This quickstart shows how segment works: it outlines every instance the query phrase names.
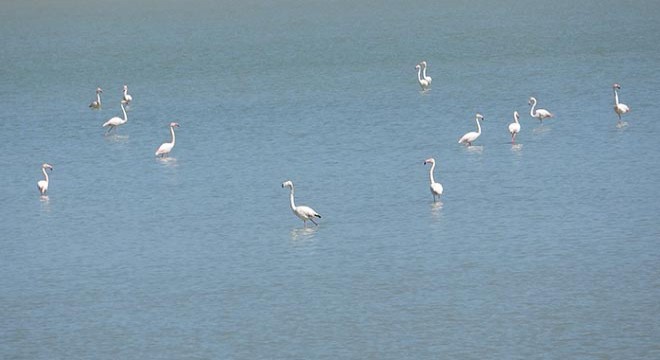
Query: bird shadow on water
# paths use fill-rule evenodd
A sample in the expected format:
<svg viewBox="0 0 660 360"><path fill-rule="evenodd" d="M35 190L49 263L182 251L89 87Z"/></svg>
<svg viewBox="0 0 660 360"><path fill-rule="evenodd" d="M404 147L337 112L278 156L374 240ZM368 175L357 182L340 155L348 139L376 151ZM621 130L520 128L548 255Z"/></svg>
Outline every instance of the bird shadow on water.
<svg viewBox="0 0 660 360"><path fill-rule="evenodd" d="M433 218L433 219L437 220L441 218L442 216L442 211L444 204L440 201L435 201L437 202L432 202L430 205L430 213Z"/></svg>
<svg viewBox="0 0 660 360"><path fill-rule="evenodd" d="M46 212L50 212L50 200L48 195L41 195L40 197L40 201L42 210Z"/></svg>
<svg viewBox="0 0 660 360"><path fill-rule="evenodd" d="M161 164L165 166L171 167L175 167L178 166L178 163L176 158L172 157L156 157L156 161Z"/></svg>
<svg viewBox="0 0 660 360"><path fill-rule="evenodd" d="M522 151L523 145L524 144L512 144L511 146L511 150L512 152L516 152L518 153Z"/></svg>
<svg viewBox="0 0 660 360"><path fill-rule="evenodd" d="M318 230L318 225L313 227L306 227L296 228L292 229L290 234L291 236L291 241L296 242L309 242L313 240L315 235Z"/></svg>
<svg viewBox="0 0 660 360"><path fill-rule="evenodd" d="M479 154L483 153L484 147L483 145L470 145L472 146L468 146L464 147L465 151L466 151L469 153L474 153Z"/></svg>
<svg viewBox="0 0 660 360"><path fill-rule="evenodd" d="M112 143L124 143L128 141L129 139L129 135L121 135L114 133L108 133L104 134L105 141Z"/></svg>
<svg viewBox="0 0 660 360"><path fill-rule="evenodd" d="M540 125L532 130L532 133L536 135L543 134L551 131L551 127Z"/></svg>
<svg viewBox="0 0 660 360"><path fill-rule="evenodd" d="M618 130L622 131L626 129L629 125L629 123L625 121L619 121L621 122L617 122L616 127Z"/></svg>

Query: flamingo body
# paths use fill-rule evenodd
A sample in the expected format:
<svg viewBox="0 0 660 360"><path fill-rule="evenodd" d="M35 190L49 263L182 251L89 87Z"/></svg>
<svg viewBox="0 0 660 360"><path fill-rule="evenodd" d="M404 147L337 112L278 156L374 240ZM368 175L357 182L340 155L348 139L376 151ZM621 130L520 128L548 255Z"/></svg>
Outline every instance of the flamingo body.
<svg viewBox="0 0 660 360"><path fill-rule="evenodd" d="M435 182L433 172L435 168L435 160L434 158L430 158L424 161L425 165L429 163L431 164L431 167L429 171L430 183L430 189L434 199L434 202L436 202L436 197L442 195L443 193L443 186L439 183Z"/></svg>
<svg viewBox="0 0 660 360"><path fill-rule="evenodd" d="M127 115L123 103L119 103L122 110L124 117L124 118L117 117L117 116L113 117L105 122L102 126L103 127L108 127L108 131L106 132L110 132L112 129L116 129L116 127L123 125L127 122Z"/></svg>
<svg viewBox="0 0 660 360"><path fill-rule="evenodd" d="M418 74L417 73L418 81L418 82L422 90L425 91L428 89L429 85L430 85L428 81L422 77L421 70L421 66L418 64L416 67Z"/></svg>
<svg viewBox="0 0 660 360"><path fill-rule="evenodd" d="M92 101L89 105L90 108L96 110L97 110L101 108L101 99L100 94L104 91L99 87L97 87L96 92L96 100Z"/></svg>
<svg viewBox="0 0 660 360"><path fill-rule="evenodd" d="M458 141L459 144L466 144L470 147L474 141L481 135L481 127L479 122L484 120L484 118L481 114L477 113L476 116L477 130L478 128L477 132L469 132L462 136Z"/></svg>
<svg viewBox="0 0 660 360"><path fill-rule="evenodd" d="M129 104L133 99L131 95L129 93L128 95L127 85L124 85L123 87L123 91L122 102L126 104Z"/></svg>
<svg viewBox="0 0 660 360"><path fill-rule="evenodd" d="M39 191L41 195L45 195L47 193L49 184L49 178L46 169L53 171L53 166L47 163L43 163L45 164L42 164L42 172L44 175L45 179L37 182L37 186Z"/></svg>
<svg viewBox="0 0 660 360"><path fill-rule="evenodd" d="M321 218L321 215L316 212L315 210L308 206L301 205L296 207L294 199L294 186L291 180L282 183L282 188L290 188L290 205L293 213L304 222L304 226L306 226L306 221L308 220L318 226L318 225L313 218Z"/></svg>
<svg viewBox="0 0 660 360"><path fill-rule="evenodd" d="M629 112L630 108L625 104L619 102L617 89L618 90L622 89L620 88L622 87L618 84L616 82L613 86L614 94L614 110L617 115L619 119L619 124L621 124L621 115L622 115Z"/></svg>
<svg viewBox="0 0 660 360"><path fill-rule="evenodd" d="M520 132L521 127L519 121L519 113L516 111L514 111L514 122L509 124L508 128L512 138L512 144L513 142L514 144L516 135Z"/></svg>
<svg viewBox="0 0 660 360"><path fill-rule="evenodd" d="M156 150L155 155L155 156L159 156L163 157L169 154L175 145L175 138L174 127L180 127L178 123L174 122L172 122L169 126L172 138L172 142L166 142L160 145L158 149Z"/></svg>
<svg viewBox="0 0 660 360"><path fill-rule="evenodd" d="M542 125L543 120L547 118L550 118L554 116L551 112L545 109L535 109L537 102L536 98L532 97L530 97L528 104L531 105L530 114L530 116L537 118L541 123Z"/></svg>
<svg viewBox="0 0 660 360"><path fill-rule="evenodd" d="M422 61L420 64L422 67L422 78L426 80L428 84L428 86L431 86L432 82L432 78L426 74L427 67L427 63L426 61Z"/></svg>

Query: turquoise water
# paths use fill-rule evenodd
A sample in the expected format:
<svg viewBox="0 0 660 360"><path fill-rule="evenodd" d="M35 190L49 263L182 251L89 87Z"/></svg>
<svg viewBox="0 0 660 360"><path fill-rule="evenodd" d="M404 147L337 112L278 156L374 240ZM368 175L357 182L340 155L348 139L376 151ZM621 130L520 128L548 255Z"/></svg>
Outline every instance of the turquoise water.
<svg viewBox="0 0 660 360"><path fill-rule="evenodd" d="M1 114L0 199L0 358L13 359L93 358L98 359L345 359L486 359L656 359L660 357L660 208L657 103L660 86L659 5L654 2L442 2L349 2L75 1L52 2L9 2L0 13ZM279 185L288 178L296 184L296 203L310 205L322 215L319 226L305 229L289 208L288 191ZM124 83L133 97L126 124L107 137L101 124L120 113L119 102ZM424 159L437 158L436 178L446 189L439 205L432 202ZM176 146L167 162L154 158L154 150L169 137L167 124L179 121ZM624 118L630 126L616 128L611 85L621 83L620 100L633 108ZM483 133L471 149L457 144L458 137L475 128L474 113L484 113ZM36 188L42 162L53 164L48 198L41 198ZM431 90L420 93L414 66L426 59L433 82ZM529 115L528 96L556 114L542 126ZM521 113L520 146L511 146L507 126L515 109ZM104 88L102 110L89 110L96 86Z"/></svg>

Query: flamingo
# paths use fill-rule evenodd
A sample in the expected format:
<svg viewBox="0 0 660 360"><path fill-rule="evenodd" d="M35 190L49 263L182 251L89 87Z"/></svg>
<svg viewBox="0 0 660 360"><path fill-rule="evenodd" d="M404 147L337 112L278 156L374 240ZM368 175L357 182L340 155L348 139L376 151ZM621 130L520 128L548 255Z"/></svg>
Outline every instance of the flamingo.
<svg viewBox="0 0 660 360"><path fill-rule="evenodd" d="M432 78L431 77L426 75L427 66L427 62L426 61L422 61L420 64L422 67L422 77L428 82L428 86L431 86L432 80Z"/></svg>
<svg viewBox="0 0 660 360"><path fill-rule="evenodd" d="M617 90L621 90L621 86L617 83L615 83L614 85L613 83L614 99L615 103L614 106L614 110L618 117L619 118L618 125L622 125L621 115L626 113L630 111L630 108L625 104L619 102L618 94Z"/></svg>
<svg viewBox="0 0 660 360"><path fill-rule="evenodd" d="M417 73L418 81L418 82L423 91L426 91L429 86L429 82L426 79L422 78L421 71L421 66L418 64L416 67L418 74Z"/></svg>
<svg viewBox="0 0 660 360"><path fill-rule="evenodd" d="M117 116L113 117L107 121L101 126L104 127L108 126L109 127L106 133L106 134L110 132L112 129L116 129L116 127L123 125L127 122L127 114L122 101L120 104L124 117L123 119Z"/></svg>
<svg viewBox="0 0 660 360"><path fill-rule="evenodd" d="M159 156L164 157L168 155L171 151L173 148L175 144L175 138L174 127L180 127L178 123L174 122L169 123L170 132L172 137L172 141L170 142L165 142L159 146L155 153L155 156Z"/></svg>
<svg viewBox="0 0 660 360"><path fill-rule="evenodd" d="M97 87L96 92L96 100L92 101L89 105L90 108L97 110L101 108L101 99L100 94L104 91L99 87Z"/></svg>
<svg viewBox="0 0 660 360"><path fill-rule="evenodd" d="M486 119L480 114L478 112L475 119L477 124L477 132L469 132L462 136L458 141L459 144L464 143L468 145L469 146L471 146L474 141L481 135L481 127L479 121L482 121Z"/></svg>
<svg viewBox="0 0 660 360"><path fill-rule="evenodd" d="M431 167L429 171L430 183L430 189L434 199L434 202L436 202L436 197L442 195L443 191L443 187L440 183L436 183L434 180L433 172L435 168L435 160L434 158L430 158L424 161L424 165L430 163Z"/></svg>
<svg viewBox="0 0 660 360"><path fill-rule="evenodd" d="M532 97L530 97L528 104L531 105L530 114L530 116L534 117L540 120L541 124L543 124L543 120L546 118L550 118L554 116L552 113L545 109L535 109L537 102L536 98Z"/></svg>
<svg viewBox="0 0 660 360"><path fill-rule="evenodd" d="M515 143L515 139L516 135L520 132L521 127L519 121L519 113L515 110L513 114L514 120L514 122L509 124L508 127L510 133L512 137L511 140L513 145Z"/></svg>
<svg viewBox="0 0 660 360"><path fill-rule="evenodd" d="M296 216L300 218L304 223L305 228L306 226L306 221L309 220L313 223L318 226L318 225L313 219L314 217L321 218L321 216L316 211L311 208L307 206L296 206L294 200L294 187L293 182L289 180L282 183L282 188L290 188L290 205L293 212Z"/></svg>
<svg viewBox="0 0 660 360"><path fill-rule="evenodd" d="M127 85L124 85L123 88L123 93L122 102L126 104L129 104L132 100L133 99L131 95L129 93L128 95Z"/></svg>
<svg viewBox="0 0 660 360"><path fill-rule="evenodd" d="M51 171L53 170L53 166L47 163L43 163L45 164L42 164L42 171L45 177L45 180L42 180L38 181L37 185L41 195L45 195L48 189L49 183L49 178L46 169L50 169Z"/></svg>

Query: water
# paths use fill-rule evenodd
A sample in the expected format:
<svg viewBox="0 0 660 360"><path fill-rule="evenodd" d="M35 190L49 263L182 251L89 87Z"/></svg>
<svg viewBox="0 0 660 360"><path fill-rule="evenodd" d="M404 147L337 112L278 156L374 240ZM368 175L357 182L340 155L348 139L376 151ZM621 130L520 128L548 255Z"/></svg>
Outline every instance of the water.
<svg viewBox="0 0 660 360"><path fill-rule="evenodd" d="M92 358L97 359L265 359L318 358L433 359L441 358L656 359L660 357L660 224L658 124L655 111L660 85L659 5L654 2L453 2L245 2L237 3L158 1L85 2L70 0L56 3L32 1L6 3L0 17L1 148L0 357L8 359ZM304 228L288 207L288 192L279 185L289 178L296 184L296 202L312 206L323 215L319 227ZM121 113L119 102L123 83L134 97L126 124L114 136L103 136L102 122ZM170 161L155 160L152 152L169 137L167 123L181 123ZM624 118L630 126L617 129L610 85L621 82L620 99L633 109ZM437 158L436 179L446 188L440 204L433 204L428 187L427 157ZM463 133L474 130L474 113L484 113L483 133L470 150L455 143ZM54 164L48 199L41 199L36 189L41 162ZM528 96L557 115L541 128L529 115ZM419 93L414 65L427 59L433 82L431 91ZM515 109L521 113L520 146L510 146L507 126ZM105 89L101 111L87 109L98 85Z"/></svg>

